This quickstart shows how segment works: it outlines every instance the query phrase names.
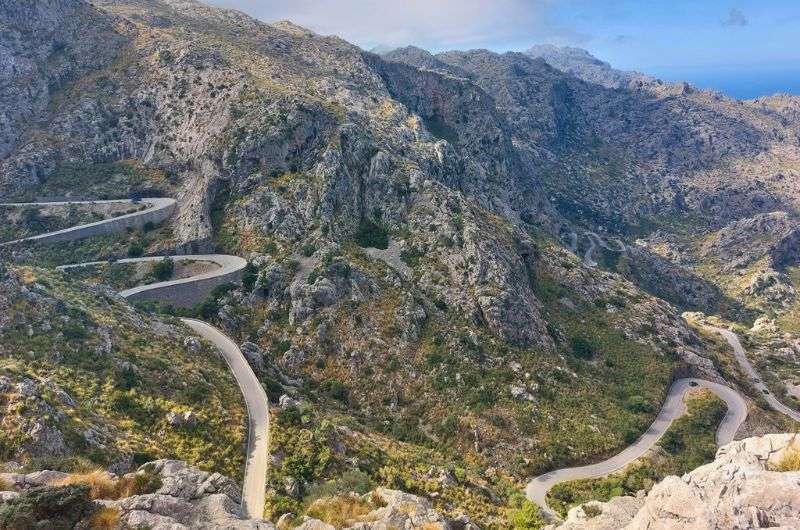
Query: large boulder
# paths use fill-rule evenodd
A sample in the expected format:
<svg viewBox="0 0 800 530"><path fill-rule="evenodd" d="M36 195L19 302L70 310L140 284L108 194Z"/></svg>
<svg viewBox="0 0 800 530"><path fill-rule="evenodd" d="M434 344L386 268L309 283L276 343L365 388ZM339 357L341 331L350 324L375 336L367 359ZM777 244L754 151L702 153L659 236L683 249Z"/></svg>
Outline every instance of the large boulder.
<svg viewBox="0 0 800 530"><path fill-rule="evenodd" d="M144 464L139 471L156 475L162 484L154 493L133 496L117 501L104 501L106 505L119 509L122 521L130 527L135 528L141 526L156 530L182 530L186 528L201 528L215 530L274 530L273 524L259 519L245 519L241 512L241 496L239 487L233 480L218 473L209 473L175 460L160 460Z"/></svg>
<svg viewBox="0 0 800 530"><path fill-rule="evenodd" d="M780 471L780 464L786 455L800 450L800 434L772 434L733 442L719 449L714 462L702 466L681 477L671 476L664 479L646 495L641 493L635 497L618 497L607 503L591 502L572 509L563 524L548 528L560 530L642 530L646 529L685 530L743 528L797 528L800 521L800 470Z"/></svg>

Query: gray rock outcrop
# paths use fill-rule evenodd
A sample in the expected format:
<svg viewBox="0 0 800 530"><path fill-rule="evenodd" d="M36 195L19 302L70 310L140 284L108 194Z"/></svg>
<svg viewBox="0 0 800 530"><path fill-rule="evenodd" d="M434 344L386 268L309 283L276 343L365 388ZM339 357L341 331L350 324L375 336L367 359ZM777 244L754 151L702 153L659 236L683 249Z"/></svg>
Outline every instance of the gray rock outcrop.
<svg viewBox="0 0 800 530"><path fill-rule="evenodd" d="M184 461L159 460L143 465L140 470L157 476L162 484L154 493L138 495L115 501L101 501L104 505L117 508L121 515L122 522L133 528L143 526L152 530L181 530L193 528L216 530L274 530L274 525L262 520L246 519L241 515L241 498L239 487L234 481L218 473L209 473L187 465Z"/></svg>
<svg viewBox="0 0 800 530"><path fill-rule="evenodd" d="M571 509L565 523L549 528L560 530L637 530L654 529L673 530L781 528L788 529L797 528L800 523L800 470L775 471L786 456L800 451L800 434L773 434L733 442L719 449L714 462L702 466L681 477L669 476L655 486L647 495L641 494L635 497L618 497L607 503L591 502Z"/></svg>

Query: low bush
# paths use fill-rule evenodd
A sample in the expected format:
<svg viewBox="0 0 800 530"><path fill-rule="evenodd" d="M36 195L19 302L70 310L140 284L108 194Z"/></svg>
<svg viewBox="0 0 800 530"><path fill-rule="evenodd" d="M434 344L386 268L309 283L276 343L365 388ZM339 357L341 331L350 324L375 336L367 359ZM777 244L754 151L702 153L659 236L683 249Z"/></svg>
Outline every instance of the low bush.
<svg viewBox="0 0 800 530"><path fill-rule="evenodd" d="M344 472L339 478L311 486L306 497L306 501L310 503L318 499L351 493L365 494L372 489L373 484L369 476L365 473L357 469Z"/></svg>
<svg viewBox="0 0 800 530"><path fill-rule="evenodd" d="M155 279L159 281L165 281L169 280L172 276L174 272L174 261L170 257L166 257L162 260L158 261L153 268L152 273Z"/></svg>
<svg viewBox="0 0 800 530"><path fill-rule="evenodd" d="M510 526L515 530L539 530L545 526L545 521L538 506L526 499L522 501L516 506L509 508L508 513L508 521Z"/></svg>
<svg viewBox="0 0 800 530"><path fill-rule="evenodd" d="M23 492L16 498L8 501L0 506L0 528L17 530L38 529L59 530L66 530L74 528L77 523L91 514L93 506L89 496L89 488L82 485L69 485L71 486L34 488Z"/></svg>
<svg viewBox="0 0 800 530"><path fill-rule="evenodd" d="M128 245L127 252L128 257L141 257L144 253L144 247L142 243L138 242L134 242Z"/></svg>
<svg viewBox="0 0 800 530"><path fill-rule="evenodd" d="M258 277L258 270L255 266L248 262L243 272L242 281L243 286L248 292L253 290Z"/></svg>
<svg viewBox="0 0 800 530"><path fill-rule="evenodd" d="M340 401L346 402L348 397L348 392L346 387L340 380L336 379L331 379L323 382L322 388L328 396Z"/></svg>
<svg viewBox="0 0 800 530"><path fill-rule="evenodd" d="M653 411L653 407L646 399L638 395L634 395L629 397L626 403L626 408L632 412L637 413L648 413Z"/></svg>
<svg viewBox="0 0 800 530"><path fill-rule="evenodd" d="M595 357L596 351L594 344L587 338L581 335L571 338L571 351L579 359L589 360Z"/></svg>

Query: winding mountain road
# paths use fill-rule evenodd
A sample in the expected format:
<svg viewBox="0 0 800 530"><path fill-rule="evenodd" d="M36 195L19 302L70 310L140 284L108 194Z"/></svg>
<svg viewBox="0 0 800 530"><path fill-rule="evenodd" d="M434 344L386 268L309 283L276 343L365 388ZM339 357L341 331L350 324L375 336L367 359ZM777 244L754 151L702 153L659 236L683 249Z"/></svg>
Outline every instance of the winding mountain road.
<svg viewBox="0 0 800 530"><path fill-rule="evenodd" d="M263 517L269 448L269 425L268 400L264 389L236 343L214 326L200 320L181 318L182 322L200 336L214 344L230 368L244 397L248 415L248 444L242 495L242 512L245 517L259 519ZM175 259L217 263L218 268L191 277L138 286L118 293L124 298L137 301L158 301L181 307L192 306L206 298L217 285L240 280L247 261L237 256L215 254L211 255L187 255L171 256ZM96 235L120 233L130 228L142 228L148 221L156 224L166 219L175 209L176 203L173 199L161 198L147 198L140 202L150 205L146 209L126 215L3 243L0 246L36 241L51 242L74 240ZM55 205L112 203L133 203L127 200L32 203L4 203L0 206L18 207ZM163 260L163 256L121 259L116 263L135 263ZM56 267L60 270L108 263L106 260Z"/></svg>
<svg viewBox="0 0 800 530"><path fill-rule="evenodd" d="M210 262L216 264L218 268L190 277L142 285L121 291L120 295L132 301L151 301L160 302L177 307L191 307L203 301L216 286L227 283L240 281L244 270L247 265L247 260L237 256L216 254L207 255L184 255L170 256L174 259L201 262ZM163 260L165 256L150 256L146 257L120 259L114 262L121 264L132 263L155 262ZM109 264L108 260L58 266L57 270L65 270L82 267Z"/></svg>
<svg viewBox="0 0 800 530"><path fill-rule="evenodd" d="M181 318L182 322L216 346L223 356L234 375L245 399L249 419L248 440L248 454L246 460L242 498L242 511L247 517L261 519L264 511L266 476L268 468L269 420L267 396L261 384L236 343L214 326L200 320Z"/></svg>
<svg viewBox="0 0 800 530"><path fill-rule="evenodd" d="M728 408L727 412L717 430L716 439L718 445L723 445L732 441L736 432L747 416L747 404L737 392L726 386L701 379L687 378L677 380L671 385L664 403L657 417L645 433L634 443L616 455L599 463L583 466L556 470L539 476L530 481L525 490L527 498L538 505L550 517L558 517L547 505L546 494L556 484L568 481L605 476L624 467L644 454L658 442L673 422L687 411L683 396L695 387L708 389L725 401Z"/></svg>
<svg viewBox="0 0 800 530"><path fill-rule="evenodd" d="M718 427L716 439L718 447L733 441L736 432L747 416L747 404L738 392L724 385L700 379L679 379L671 386L664 404L656 419L646 432L633 444L611 458L596 464L556 470L539 476L530 481L525 489L528 499L536 503L549 517L558 518L546 503L546 493L556 484L568 481L605 476L618 470L640 457L658 442L674 420L685 413L684 395L692 388L707 388L725 401L728 408L726 415ZM761 392L764 398L773 409L800 423L800 413L783 404L770 392L758 373L747 357L739 339L734 332L723 328L709 327L714 331L720 333L733 349L735 358L754 387Z"/></svg>
<svg viewBox="0 0 800 530"><path fill-rule="evenodd" d="M721 328L712 327L713 330L721 334L733 349L736 360L747 376L752 384L762 395L762 396L773 409L800 423L800 412L790 408L778 400L767 387L758 373L747 357L745 352L736 334L729 330Z"/></svg>
<svg viewBox="0 0 800 530"><path fill-rule="evenodd" d="M627 250L625 243L618 238L614 238L614 240L618 245L616 249L612 247L604 241L604 239L594 232L587 231L584 235L589 239L590 245L584 256L584 264L590 267L595 267L599 264L592 257L594 252L597 247L603 248L612 252L623 253Z"/></svg>
<svg viewBox="0 0 800 530"><path fill-rule="evenodd" d="M95 222L78 225L73 227L1 243L0 246L7 246L27 242L56 242L76 240L101 235L120 233L130 228L135 229L144 227L148 222L155 224L161 223L172 215L177 205L176 200L169 198L143 198L139 203L147 205L145 209L135 212ZM0 203L4 207L65 206L80 204L84 205L109 204L129 204L134 205L138 203L128 199L120 199L119 200L69 201L17 203Z"/></svg>

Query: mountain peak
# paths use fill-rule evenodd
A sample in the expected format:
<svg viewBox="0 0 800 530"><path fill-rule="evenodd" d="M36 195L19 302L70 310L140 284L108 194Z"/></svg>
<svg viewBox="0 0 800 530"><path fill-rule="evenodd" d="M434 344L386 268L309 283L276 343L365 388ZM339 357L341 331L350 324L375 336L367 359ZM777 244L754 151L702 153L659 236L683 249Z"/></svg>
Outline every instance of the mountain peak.
<svg viewBox="0 0 800 530"><path fill-rule="evenodd" d="M623 71L615 69L608 63L599 59L586 50L581 48L548 44L533 45L525 53L534 58L540 58L547 62L552 67L591 83L595 83L608 88L626 88L632 80L647 77L637 72Z"/></svg>

